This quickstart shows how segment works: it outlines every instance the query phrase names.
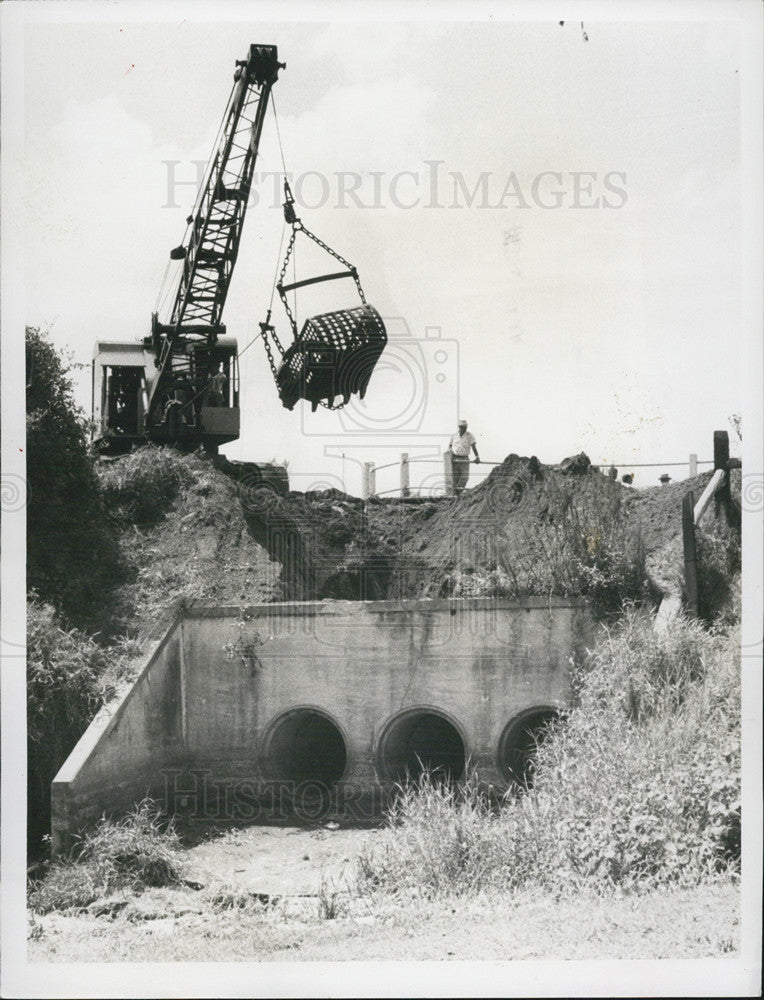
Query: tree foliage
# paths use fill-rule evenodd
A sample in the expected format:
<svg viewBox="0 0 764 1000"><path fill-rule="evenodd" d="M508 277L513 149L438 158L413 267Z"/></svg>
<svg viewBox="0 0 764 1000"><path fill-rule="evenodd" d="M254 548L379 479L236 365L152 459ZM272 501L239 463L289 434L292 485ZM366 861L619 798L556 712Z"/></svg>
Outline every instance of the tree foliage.
<svg viewBox="0 0 764 1000"><path fill-rule="evenodd" d="M92 459L88 449L85 416L75 402L71 378L72 362L53 346L46 331L36 327L26 327L26 363L27 481L29 501L27 516L27 583L75 624L88 625L102 593L118 579L118 552L102 505Z"/></svg>

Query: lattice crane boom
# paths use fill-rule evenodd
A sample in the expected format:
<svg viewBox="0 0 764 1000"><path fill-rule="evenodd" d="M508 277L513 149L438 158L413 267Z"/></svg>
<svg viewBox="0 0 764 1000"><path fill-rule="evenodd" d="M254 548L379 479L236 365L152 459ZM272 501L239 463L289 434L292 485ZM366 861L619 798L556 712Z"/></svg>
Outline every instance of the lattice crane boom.
<svg viewBox="0 0 764 1000"><path fill-rule="evenodd" d="M151 346L156 357L157 377L153 380L148 398L149 424L161 419L161 403L176 380L187 376L187 352L177 350L193 340L210 348L224 331L222 314L236 261L266 112L272 87L285 63L278 63L277 46L251 45L246 60L237 61L232 90L219 133L219 138L209 164L192 213L187 220L187 241L171 252L171 258L183 261L168 324L161 323L156 312L152 316Z"/></svg>

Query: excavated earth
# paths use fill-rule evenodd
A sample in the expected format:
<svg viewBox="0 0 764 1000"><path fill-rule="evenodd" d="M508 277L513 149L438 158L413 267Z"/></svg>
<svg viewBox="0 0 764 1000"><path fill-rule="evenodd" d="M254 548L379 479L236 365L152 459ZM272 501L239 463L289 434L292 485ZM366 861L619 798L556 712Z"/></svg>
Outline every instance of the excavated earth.
<svg viewBox="0 0 764 1000"><path fill-rule="evenodd" d="M511 454L482 482L458 497L363 501L335 490L279 495L266 488L234 481L200 455L179 456L164 449L144 449L105 465L100 472L105 497L111 506L130 577L109 596L108 633L138 637L161 630L177 603L201 601L232 605L291 600L431 598L447 596L505 596L581 592L581 577L572 577L563 561L581 552L592 554L605 544L617 552L644 548L644 594L655 600L682 591L681 505L684 494L691 490L697 499L710 479L711 471L675 484L640 490L613 481L584 462L549 466ZM125 503L136 469L162 476L170 465L178 482L175 494L147 517L134 515L135 504ZM706 529L724 536L731 530L722 511L711 506ZM739 498L740 470L732 472L732 499Z"/></svg>

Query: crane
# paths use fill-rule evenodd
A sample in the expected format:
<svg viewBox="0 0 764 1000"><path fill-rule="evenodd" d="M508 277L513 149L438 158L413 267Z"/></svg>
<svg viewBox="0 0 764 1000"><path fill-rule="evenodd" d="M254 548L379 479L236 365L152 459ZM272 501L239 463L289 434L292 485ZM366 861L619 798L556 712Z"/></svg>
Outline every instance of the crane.
<svg viewBox="0 0 764 1000"><path fill-rule="evenodd" d="M118 453L146 440L195 448L199 445L215 456L220 445L238 438L240 427L238 353L236 339L227 336L222 316L238 254L267 109L273 87L286 63L279 62L276 45L250 45L246 59L236 61L233 85L215 143L181 242L169 254L180 266L168 320L162 323L157 310L151 314L151 333L139 343L99 341L94 351L92 404L95 446L102 452ZM364 395L372 371L387 341L382 317L366 301L355 267L302 224L294 209L294 201L285 178L284 218L293 229L277 286L294 340L285 350L271 321L271 309L259 327L282 404L291 410L300 398L334 409L344 405L354 391ZM309 318L300 332L285 293L316 283L353 277L362 305ZM301 232L344 266L346 270L283 283L296 236Z"/></svg>
<svg viewBox="0 0 764 1000"><path fill-rule="evenodd" d="M235 430L238 437L239 408L201 406L203 391L209 384L218 385L216 396L219 400L224 379L216 379L215 365L225 368L225 356L214 352L219 336L225 333L222 314L237 257L270 92L285 64L278 61L277 46L251 45L246 60L237 60L233 86L213 153L191 214L187 219L187 241L171 251L170 258L184 261L168 324L160 323L156 312L152 314L151 346L156 358L157 373L148 391L146 428L149 437L174 439L199 421L201 437L220 436ZM220 420L217 414L202 411L234 408ZM214 448L218 442L207 442Z"/></svg>

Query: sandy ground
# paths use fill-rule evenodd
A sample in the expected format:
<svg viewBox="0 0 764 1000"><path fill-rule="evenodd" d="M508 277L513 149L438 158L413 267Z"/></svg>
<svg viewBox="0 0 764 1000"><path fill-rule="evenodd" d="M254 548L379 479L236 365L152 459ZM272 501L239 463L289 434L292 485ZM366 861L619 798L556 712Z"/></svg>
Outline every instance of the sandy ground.
<svg viewBox="0 0 764 1000"><path fill-rule="evenodd" d="M539 892L510 897L499 893L469 898L422 899L360 894L354 889L354 860L363 846L381 835L375 830L251 826L215 832L188 849L189 879L203 884L205 888L150 889L139 895L121 894L97 902L78 914L53 913L29 917L28 960L32 962L364 961L369 960L442 961L460 960L734 958L740 943L739 889L733 882L640 895L561 899Z"/></svg>
<svg viewBox="0 0 764 1000"><path fill-rule="evenodd" d="M193 873L191 878L206 885L213 880L246 888L254 892L273 896L296 895L316 895L323 884L343 885L352 880L353 863L364 845L379 836L379 830L342 829L331 825L313 829L289 826L253 826L229 830L204 840L188 850L188 859Z"/></svg>

